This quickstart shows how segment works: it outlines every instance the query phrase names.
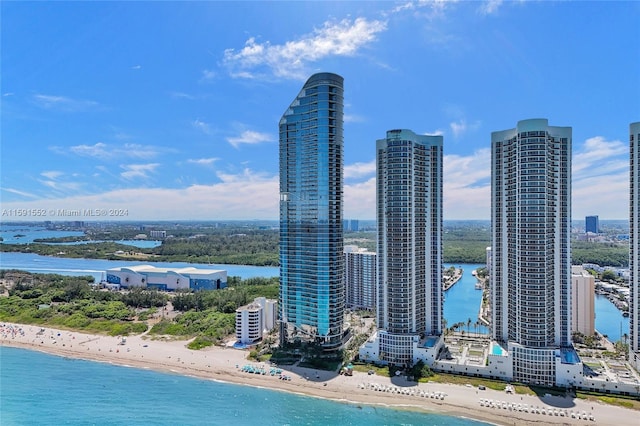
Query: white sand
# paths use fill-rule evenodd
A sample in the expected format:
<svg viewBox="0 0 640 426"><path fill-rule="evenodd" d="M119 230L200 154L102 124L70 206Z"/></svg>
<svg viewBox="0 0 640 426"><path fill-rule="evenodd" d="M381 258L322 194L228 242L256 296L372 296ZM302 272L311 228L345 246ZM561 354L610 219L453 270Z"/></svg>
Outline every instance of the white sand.
<svg viewBox="0 0 640 426"><path fill-rule="evenodd" d="M268 373L270 366L246 360L247 351L215 347L197 351L187 350L185 341L161 341L144 339L140 336L128 336L123 346L120 338L45 328L42 334L40 326L9 324L0 324L0 345L31 349L64 356L171 372L234 383L297 393L316 397L362 404L375 404L472 418L498 424L536 425L559 424L637 425L638 411L576 399L513 395L489 389L485 390L459 385L409 382L401 378L390 378L356 372L350 377L329 372L290 366L281 366L284 374L292 377L292 381L284 381L275 376L244 373L239 367L249 364L256 366L264 365ZM522 412L512 408L491 408L480 404L480 399L489 399L510 404L525 404L541 408L593 415L595 421L576 419L565 416ZM415 394L409 395L373 390L378 386L393 386ZM438 392L446 394L444 400L421 396L420 392L430 394Z"/></svg>

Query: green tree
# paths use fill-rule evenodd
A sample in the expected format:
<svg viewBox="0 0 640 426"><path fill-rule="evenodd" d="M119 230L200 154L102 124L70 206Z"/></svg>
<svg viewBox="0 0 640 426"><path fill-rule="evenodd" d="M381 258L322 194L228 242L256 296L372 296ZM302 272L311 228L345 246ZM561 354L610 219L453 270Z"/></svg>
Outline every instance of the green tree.
<svg viewBox="0 0 640 426"><path fill-rule="evenodd" d="M414 381L419 381L421 378L433 376L433 373L429 367L429 366L425 364L423 360L418 360L411 368L408 373L412 377Z"/></svg>

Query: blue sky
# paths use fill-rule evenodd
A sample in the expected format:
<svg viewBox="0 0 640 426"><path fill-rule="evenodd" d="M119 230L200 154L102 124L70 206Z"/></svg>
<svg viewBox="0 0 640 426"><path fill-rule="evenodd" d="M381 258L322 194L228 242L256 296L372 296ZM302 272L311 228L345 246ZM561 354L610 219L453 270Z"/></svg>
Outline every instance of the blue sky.
<svg viewBox="0 0 640 426"><path fill-rule="evenodd" d="M22 219L69 220L58 209L125 209L127 220L232 219L278 219L278 121L309 75L324 70L345 77L344 218L373 219L375 206L375 144L389 129L407 128L419 133L444 135L444 219L488 219L490 215L490 132L514 128L520 119L548 118L550 125L573 127L573 218L598 214L602 220L628 218L628 135L630 122L640 121L640 2L511 2L491 1L341 2L1 2L1 198L4 221L19 219L5 214L12 209L37 209L49 215Z"/></svg>

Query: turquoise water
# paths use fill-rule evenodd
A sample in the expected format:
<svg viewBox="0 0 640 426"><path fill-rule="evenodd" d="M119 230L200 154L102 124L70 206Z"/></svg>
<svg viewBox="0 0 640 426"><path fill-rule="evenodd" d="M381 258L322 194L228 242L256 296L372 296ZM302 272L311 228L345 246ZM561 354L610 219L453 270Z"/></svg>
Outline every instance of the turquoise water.
<svg viewBox="0 0 640 426"><path fill-rule="evenodd" d="M425 341L422 347L429 348L433 347L438 340L438 338L436 337L428 337Z"/></svg>
<svg viewBox="0 0 640 426"><path fill-rule="evenodd" d="M492 347L492 354L495 355L503 355L505 351L504 351L502 347L496 344L495 343Z"/></svg>
<svg viewBox="0 0 640 426"><path fill-rule="evenodd" d="M358 426L389 425L443 425L464 426L485 424L481 422L447 416L395 410L371 406L341 403L269 390L254 388L81 360L76 360L20 349L0 347L0 408L0 422L3 426L24 425L230 425L350 425Z"/></svg>

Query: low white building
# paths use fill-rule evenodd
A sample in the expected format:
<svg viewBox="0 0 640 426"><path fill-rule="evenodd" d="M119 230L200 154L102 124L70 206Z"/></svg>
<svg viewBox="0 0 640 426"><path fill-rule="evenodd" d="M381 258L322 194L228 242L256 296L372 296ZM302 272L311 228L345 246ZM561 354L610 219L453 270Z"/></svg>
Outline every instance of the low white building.
<svg viewBox="0 0 640 426"><path fill-rule="evenodd" d="M236 310L236 336L237 340L244 344L252 344L262 339L264 326L263 323L263 309L258 303L254 303L241 307Z"/></svg>
<svg viewBox="0 0 640 426"><path fill-rule="evenodd" d="M258 297L253 301L262 307L263 311L263 319L264 325L263 329L266 333L276 327L277 321L277 300L267 299L264 297Z"/></svg>
<svg viewBox="0 0 640 426"><path fill-rule="evenodd" d="M411 350L410 358L413 364L421 360L428 366L433 366L444 344L443 336L427 336L421 339L418 335L413 336L409 335L404 337L411 340L411 346L405 346ZM368 362L378 364L388 364L381 355L381 342L388 336L394 337L390 334L383 330L378 330L359 348L359 359L364 362Z"/></svg>
<svg viewBox="0 0 640 426"><path fill-rule="evenodd" d="M153 288L165 291L174 291L180 289L205 290L213 290L227 288L227 273L225 270L199 269L194 267L176 268L160 268L149 265L136 265L136 266L113 268L106 271L106 282L109 284L116 284L123 288L139 287L148 288Z"/></svg>
<svg viewBox="0 0 640 426"><path fill-rule="evenodd" d="M239 342L245 344L252 344L262 339L264 334L267 333L276 326L277 314L277 301L260 297L254 300L251 304L241 307L236 310L236 337Z"/></svg>

